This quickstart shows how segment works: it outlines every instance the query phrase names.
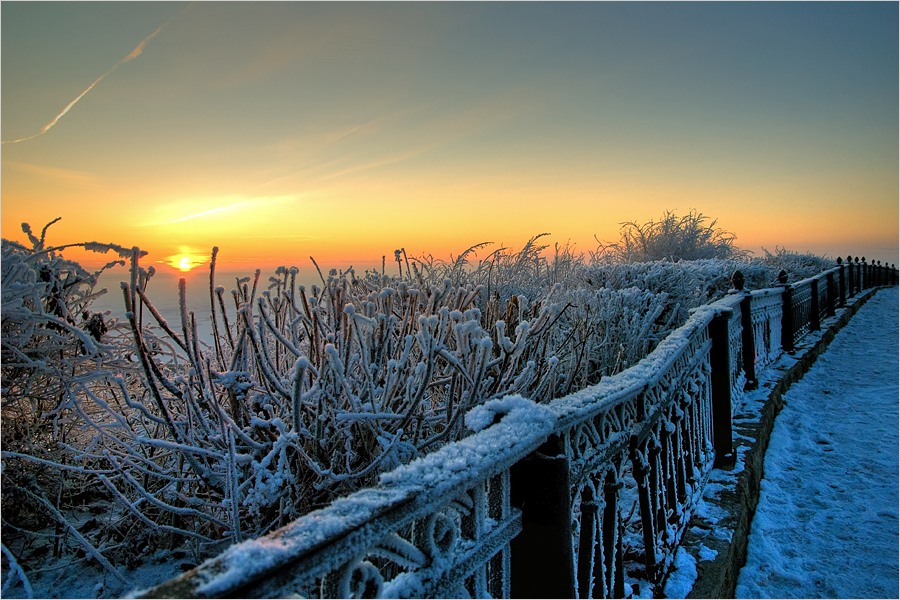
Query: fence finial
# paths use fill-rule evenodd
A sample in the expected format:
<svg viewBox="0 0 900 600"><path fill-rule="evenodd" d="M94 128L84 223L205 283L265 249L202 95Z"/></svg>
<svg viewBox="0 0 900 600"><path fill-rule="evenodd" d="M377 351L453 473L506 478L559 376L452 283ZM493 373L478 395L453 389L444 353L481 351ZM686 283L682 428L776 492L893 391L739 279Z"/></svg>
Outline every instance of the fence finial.
<svg viewBox="0 0 900 600"><path fill-rule="evenodd" d="M736 270L731 277L731 282L734 290L738 291L742 291L745 283L745 278L743 274L738 270Z"/></svg>
<svg viewBox="0 0 900 600"><path fill-rule="evenodd" d="M779 272L778 277L779 284L786 285L788 280L788 276L787 272L783 269Z"/></svg>
<svg viewBox="0 0 900 600"><path fill-rule="evenodd" d="M840 265L843 263L843 259L841 257L837 257L836 262L839 266Z"/></svg>

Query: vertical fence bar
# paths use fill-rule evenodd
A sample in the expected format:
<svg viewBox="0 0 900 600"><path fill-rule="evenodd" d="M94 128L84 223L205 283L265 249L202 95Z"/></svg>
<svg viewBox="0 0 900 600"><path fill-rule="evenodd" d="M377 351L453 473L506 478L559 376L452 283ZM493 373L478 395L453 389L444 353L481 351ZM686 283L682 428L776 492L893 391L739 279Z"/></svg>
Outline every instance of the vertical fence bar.
<svg viewBox="0 0 900 600"><path fill-rule="evenodd" d="M864 273L863 264L860 262L859 257L855 257L856 270L857 278L857 283L858 293L861 293L864 288Z"/></svg>
<svg viewBox="0 0 900 600"><path fill-rule="evenodd" d="M742 330L741 338L741 345L742 366L746 377L745 388L749 390L756 389L757 385L755 364L756 360L756 352L751 313L751 295L743 290L745 279L742 273L738 269L732 276L731 281L735 292L741 295L741 301L739 306Z"/></svg>
<svg viewBox="0 0 900 600"><path fill-rule="evenodd" d="M819 294L818 289L820 280L814 277L811 281L811 286L810 313L809 317L810 331L817 331L821 329L819 302Z"/></svg>
<svg viewBox="0 0 900 600"><path fill-rule="evenodd" d="M752 322L752 307L750 294L745 293L740 304L742 331L742 345L743 367L747 379L745 389L752 390L758 387L756 368L756 345L755 334Z"/></svg>
<svg viewBox="0 0 900 600"><path fill-rule="evenodd" d="M858 264L857 271L859 278L858 278L860 293L867 288L867 281L865 265L865 256L858 260L857 261L858 257L855 259Z"/></svg>
<svg viewBox="0 0 900 600"><path fill-rule="evenodd" d="M597 541L597 532L598 526L597 519L598 505L590 484L583 487L580 505L581 509L581 519L579 537L578 566L577 572L579 593L582 598L591 597L592 583L595 577L594 569L596 568L594 554Z"/></svg>
<svg viewBox="0 0 900 600"><path fill-rule="evenodd" d="M836 290L834 274L833 272L829 272L826 276L827 292L827 299L826 316L831 317L835 316L836 300Z"/></svg>
<svg viewBox="0 0 900 600"><path fill-rule="evenodd" d="M791 286L787 285L787 274L783 269L779 275L779 281L784 287L782 294L782 304L781 339L783 352L793 353L794 349L794 329L793 318L792 295L792 290Z"/></svg>
<svg viewBox="0 0 900 600"><path fill-rule="evenodd" d="M569 467L562 440L554 434L539 448L525 459L514 464L511 469L511 503L522 510L522 532L511 541L511 597L546 598L573 598L575 591L572 525L569 492Z"/></svg>
<svg viewBox="0 0 900 600"><path fill-rule="evenodd" d="M867 262L865 257L863 256L861 260L861 275L862 289L868 289L871 285L871 278Z"/></svg>
<svg viewBox="0 0 900 600"><path fill-rule="evenodd" d="M488 481L487 493L488 497L487 516L497 522L502 522L510 517L510 470L505 470ZM491 596L495 598L501 597L506 598L510 597L510 588L511 552L508 544L490 560L487 568L488 590Z"/></svg>
<svg viewBox="0 0 900 600"><path fill-rule="evenodd" d="M848 255L847 260L848 291L847 297L849 298L855 295L855 279L854 268L853 264L852 257Z"/></svg>
<svg viewBox="0 0 900 600"><path fill-rule="evenodd" d="M728 463L732 457L731 365L729 335L728 327L731 316L731 310L715 316L709 324L709 335L712 342L710 354L712 407L713 419L713 437L715 453L715 466L720 466Z"/></svg>
<svg viewBox="0 0 900 600"><path fill-rule="evenodd" d="M619 515L619 493L623 486L617 475L621 464L621 459L616 459L614 463L614 468L608 470L604 484L604 496L605 504L603 518L603 535L606 587L610 597L617 598L624 598L624 555L622 530L623 525ZM573 595L555 597L569 598ZM530 597L552 597L535 595Z"/></svg>
<svg viewBox="0 0 900 600"><path fill-rule="evenodd" d="M837 263L839 267L839 301L838 306L842 308L846 306L846 299L847 297L846 292L845 269L844 265L841 263L843 262L841 257L837 257Z"/></svg>
<svg viewBox="0 0 900 600"><path fill-rule="evenodd" d="M656 531L656 518L652 506L652 499L648 475L651 475L650 463L647 459L648 453L647 439L642 445L638 440L637 435L632 435L629 450L632 465L632 472L637 486L642 528L647 576L652 582L657 576Z"/></svg>

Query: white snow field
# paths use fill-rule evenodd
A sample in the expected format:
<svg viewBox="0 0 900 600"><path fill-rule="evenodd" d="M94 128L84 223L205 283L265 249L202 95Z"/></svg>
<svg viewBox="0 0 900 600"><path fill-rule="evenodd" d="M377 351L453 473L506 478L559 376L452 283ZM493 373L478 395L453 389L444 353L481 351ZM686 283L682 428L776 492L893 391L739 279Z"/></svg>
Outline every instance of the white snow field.
<svg viewBox="0 0 900 600"><path fill-rule="evenodd" d="M785 405L775 423L765 458L760 499L750 532L747 563L739 575L735 598L898 598L898 406L898 361L898 288L879 290L837 335L807 374L784 395Z"/></svg>

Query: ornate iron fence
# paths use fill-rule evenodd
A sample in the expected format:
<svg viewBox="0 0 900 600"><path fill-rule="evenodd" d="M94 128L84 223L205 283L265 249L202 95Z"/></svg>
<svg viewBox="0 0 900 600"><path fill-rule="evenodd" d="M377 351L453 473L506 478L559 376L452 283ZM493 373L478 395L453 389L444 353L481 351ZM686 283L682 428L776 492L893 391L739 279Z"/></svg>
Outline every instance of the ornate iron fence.
<svg viewBox="0 0 900 600"><path fill-rule="evenodd" d="M748 315L745 319L745 323L749 322L750 335L744 336L746 357L744 365L744 369L748 382L755 386L757 373L776 360L782 351L781 335L782 329L781 325L783 305L782 290L778 289L769 289L750 292L741 304L742 312Z"/></svg>
<svg viewBox="0 0 900 600"><path fill-rule="evenodd" d="M897 269L849 262L794 285L743 293L736 273L734 295L699 309L640 363L593 386L541 406L514 395L473 408L466 420L472 435L383 475L377 486L351 494L264 537L239 544L183 576L144 592L143 597L285 597L293 595L331 597L623 597L632 593L628 581L660 584L668 571L689 518L713 466L732 460L732 413L746 387L755 386L757 373L835 312L833 308L879 281L893 286L898 280Z"/></svg>

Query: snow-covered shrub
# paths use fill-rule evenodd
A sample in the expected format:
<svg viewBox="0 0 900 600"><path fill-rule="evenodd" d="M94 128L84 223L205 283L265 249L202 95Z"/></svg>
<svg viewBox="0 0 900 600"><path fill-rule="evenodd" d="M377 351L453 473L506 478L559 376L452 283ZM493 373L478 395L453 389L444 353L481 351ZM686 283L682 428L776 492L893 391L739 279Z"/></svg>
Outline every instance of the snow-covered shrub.
<svg viewBox="0 0 900 600"><path fill-rule="evenodd" d="M49 521L63 534L56 538L54 552L63 552L68 520L60 511L70 498L81 494L84 487L96 484L81 477L68 477L70 462L66 447L84 445L88 439L79 428L78 417L67 405L67 397L77 383L103 376L113 368L125 371L129 369L127 346L122 344L121 330L116 320L90 310L91 302L107 290L95 290L97 278L103 270L121 262L115 260L96 272L89 272L60 255L61 247L46 247L46 233L50 222L37 238L26 223L22 225L32 247L3 239L0 266L0 287L2 291L0 373L1 377L3 470L2 475L3 534L5 541L22 536L7 525L12 523L24 531L44 528ZM114 245L91 243L77 245L102 253L112 250L120 254L132 252ZM5 551L20 550L11 545Z"/></svg>
<svg viewBox="0 0 900 600"><path fill-rule="evenodd" d="M775 253L771 253L767 249L763 249L765 256L759 259L772 270L779 271L783 270L787 273L789 282L796 282L818 274L823 271L836 266L836 262L825 257L815 255L808 252L803 254L776 247Z"/></svg>
<svg viewBox="0 0 900 600"><path fill-rule="evenodd" d="M59 255L60 247L45 248L45 235L50 223L42 230L40 238L35 237L26 223L22 227L32 244L31 248L2 239L2 259L0 263L2 296L2 347L0 373L2 377L3 442L5 448L46 443L52 413L59 404L71 382L102 370L122 358L118 347L110 343L118 333L116 322L107 322L108 316L90 311L91 302L107 291L93 289L102 270L124 262L115 260L93 274ZM93 243L80 245L99 252L112 251L131 253L117 246Z"/></svg>
<svg viewBox="0 0 900 600"><path fill-rule="evenodd" d="M615 262L647 262L661 260L676 261L680 260L719 259L729 259L745 257L748 253L736 247L734 234L716 227L716 221L692 209L687 215L679 217L672 211L667 211L659 221L651 220L643 224L632 222L622 223L620 241L601 245L594 258Z"/></svg>
<svg viewBox="0 0 900 600"><path fill-rule="evenodd" d="M78 267L43 248L43 234L31 250L3 240L4 411L39 397L53 400L30 416L47 414L46 452L33 447L5 445L11 421L4 419L4 519L9 498L30 497L31 523L49 514L60 525L54 536L101 562L126 564L161 547L188 546L197 561L237 541L258 536L336 498L377 481L379 475L469 433L464 416L479 405L515 394L542 403L590 385L639 361L684 320L688 309L718 298L729 289L731 273L739 267L752 287L771 286L783 266L739 259L622 264L586 259L567 244L548 256L536 235L519 252L500 247L476 262L482 243L447 261L395 252L396 272L332 272L310 288L297 284L298 269L281 267L266 285L256 275L234 281L233 290L217 283L213 249L208 299L187 298L185 280L180 282L178 323L168 323L150 301L154 269L141 267L141 251L87 243L94 250L114 249L131 260L131 277L121 285L128 324L110 322L100 344L89 334L91 287L66 286ZM42 377L52 372L55 383L42 395L18 372L7 371L7 339ZM77 500L107 507L104 524L87 532L78 527ZM211 314L212 339L198 336L195 309ZM63 315L82 314L72 320L54 314L54 289L65 289ZM47 282L40 278L39 256L58 266ZM42 477L10 482L11 473L38 471Z"/></svg>
<svg viewBox="0 0 900 600"><path fill-rule="evenodd" d="M668 315L670 310L675 311L673 322L678 326L685 322L690 309L719 300L733 289L731 278L736 271L740 271L744 278L744 290L763 289L780 285L779 276L783 269L787 275L789 284L815 275L835 265L825 258L794 253L780 249L774 255L766 251L766 257L730 259L707 259L672 262L667 260L635 263L596 261L577 269L575 276L583 286L594 289L606 288L619 289L634 287L652 292L669 294L669 304L664 314Z"/></svg>

